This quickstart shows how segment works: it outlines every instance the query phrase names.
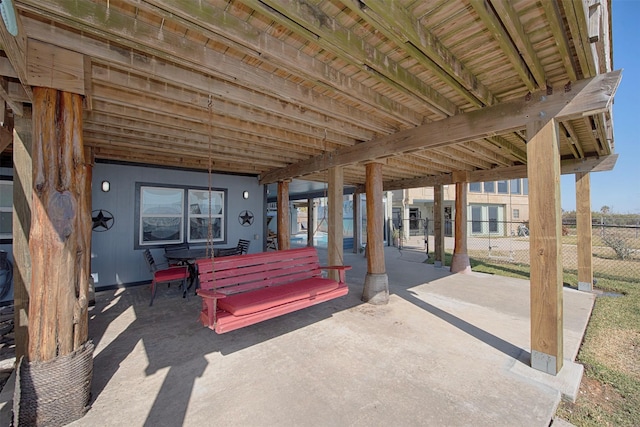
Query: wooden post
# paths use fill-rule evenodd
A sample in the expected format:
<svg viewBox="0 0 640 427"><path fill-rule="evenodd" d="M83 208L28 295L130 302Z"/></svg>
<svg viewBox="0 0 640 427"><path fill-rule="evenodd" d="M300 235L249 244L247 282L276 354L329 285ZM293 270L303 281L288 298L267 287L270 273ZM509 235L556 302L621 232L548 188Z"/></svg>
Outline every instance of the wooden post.
<svg viewBox="0 0 640 427"><path fill-rule="evenodd" d="M344 226L343 221L343 167L338 167L330 168L328 174L328 265L344 265L343 254L343 230ZM338 271L330 270L327 276L335 280L339 280Z"/></svg>
<svg viewBox="0 0 640 427"><path fill-rule="evenodd" d="M388 303L389 297L388 278L386 271L384 253L383 230L384 225L383 210L383 193L382 170L383 165L380 163L368 163L366 166L366 181L365 185L366 193L367 219L367 262L368 270L365 281L362 300L374 304L384 304Z"/></svg>
<svg viewBox="0 0 640 427"><path fill-rule="evenodd" d="M470 262L467 250L467 181L463 182L457 181L456 186L455 215L455 234L454 253L452 259L450 270L453 273L462 273L466 274L471 272Z"/></svg>
<svg viewBox="0 0 640 427"><path fill-rule="evenodd" d="M444 200L443 187L441 184L434 186L434 267L441 267L445 266L445 240L443 223L444 219Z"/></svg>
<svg viewBox="0 0 640 427"><path fill-rule="evenodd" d="M353 253L358 253L362 245L360 227L360 214L361 210L360 203L360 191L356 190L353 194Z"/></svg>
<svg viewBox="0 0 640 427"><path fill-rule="evenodd" d="M89 285L85 259L90 248L85 247L87 226L91 221L84 195L85 187L84 149L82 135L82 96L47 88L36 87L33 91L33 187L32 218L29 242L32 271L29 308L29 340L28 357L30 361L47 361L75 351L88 321L86 291Z"/></svg>
<svg viewBox="0 0 640 427"><path fill-rule="evenodd" d="M277 230L278 250L285 250L290 249L290 223L289 200L289 180L284 180L282 181L278 181L277 208Z"/></svg>
<svg viewBox="0 0 640 427"><path fill-rule="evenodd" d="M315 230L315 225L314 214L315 216L314 207L314 199L310 197L307 201L307 209L308 213L307 222L307 247L313 247L314 243L313 239Z"/></svg>
<svg viewBox="0 0 640 427"><path fill-rule="evenodd" d="M74 332L74 348L77 348L88 340L88 307L90 299L89 290L89 282L91 274L91 245L92 221L89 219L79 224L78 243L79 247L88 248L79 255L81 264L80 275L87 280L80 280L80 287L78 291L80 303L77 308L78 312L77 315L78 319L84 319L78 325ZM92 203L92 176L94 159L93 156L93 150L89 148L84 148L84 162L81 166L84 173L84 185L83 192L80 199L80 212L86 212L90 219Z"/></svg>
<svg viewBox="0 0 640 427"><path fill-rule="evenodd" d="M532 122L527 127L528 144L527 149L529 189L530 225L530 270L531 338L531 367L553 375L558 373L563 365L563 300L562 277L560 183L560 156L558 144L558 125L554 118L546 122Z"/></svg>
<svg viewBox="0 0 640 427"><path fill-rule="evenodd" d="M13 169L14 173L13 190L13 231L13 241L12 246L14 266L13 284L14 300L14 316L15 350L16 360L28 355L29 330L28 332L29 290L31 279L31 257L29 251L29 236L31 227L32 181L32 127L31 108L25 107L23 116L15 118L13 137Z"/></svg>
<svg viewBox="0 0 640 427"><path fill-rule="evenodd" d="M578 289L585 291L593 291L593 269L592 246L592 216L590 196L590 173L576 173L576 196L577 214L576 218L577 238L578 264Z"/></svg>

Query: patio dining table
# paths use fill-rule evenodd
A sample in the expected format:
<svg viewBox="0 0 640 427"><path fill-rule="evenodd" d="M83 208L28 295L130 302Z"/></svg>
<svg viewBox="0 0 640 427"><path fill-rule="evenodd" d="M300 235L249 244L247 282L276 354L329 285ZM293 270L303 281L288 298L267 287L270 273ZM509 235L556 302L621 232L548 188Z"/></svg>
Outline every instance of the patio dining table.
<svg viewBox="0 0 640 427"><path fill-rule="evenodd" d="M174 261L183 265L187 265L189 270L189 283L187 290L191 288L195 281L197 290L199 285L198 280L198 273L195 264L195 260L205 258L211 255L210 250L208 253L207 248L182 248L184 249L169 250L165 251L165 258L170 261ZM214 257L220 256L220 254L224 254L224 250L234 249L232 248L214 248Z"/></svg>

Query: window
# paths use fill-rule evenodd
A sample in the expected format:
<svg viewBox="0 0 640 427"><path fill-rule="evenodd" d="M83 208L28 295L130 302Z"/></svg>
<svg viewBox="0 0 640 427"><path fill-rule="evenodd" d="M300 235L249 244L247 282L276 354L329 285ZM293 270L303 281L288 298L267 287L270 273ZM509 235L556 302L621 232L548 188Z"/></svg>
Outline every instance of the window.
<svg viewBox="0 0 640 427"><path fill-rule="evenodd" d="M8 180L2 180L0 183L0 241L12 239L12 226L13 182Z"/></svg>
<svg viewBox="0 0 640 427"><path fill-rule="evenodd" d="M508 181L506 180L502 180L497 182L497 189L499 194L508 194Z"/></svg>
<svg viewBox="0 0 640 427"><path fill-rule="evenodd" d="M471 207L472 219L472 233L482 233L482 207L480 206L473 206Z"/></svg>
<svg viewBox="0 0 640 427"><path fill-rule="evenodd" d="M524 195L528 195L528 179L526 178L524 178L522 182L523 191L522 194Z"/></svg>
<svg viewBox="0 0 640 427"><path fill-rule="evenodd" d="M203 243L208 241L209 221L209 209L211 205L211 213L213 242L224 242L226 237L225 222L226 207L225 202L226 190L217 189L211 191L211 204L209 200L209 190L200 188L171 187L167 186L160 187L149 184L136 183L138 202L136 206L137 228L136 233L138 237L135 244L135 248L181 243Z"/></svg>
<svg viewBox="0 0 640 427"><path fill-rule="evenodd" d="M512 214L512 218L515 219L519 219L520 217L519 213L519 209L513 209Z"/></svg>
<svg viewBox="0 0 640 427"><path fill-rule="evenodd" d="M498 207L496 206L489 206L488 210L489 214L489 232L492 233L497 233L498 231Z"/></svg>
<svg viewBox="0 0 640 427"><path fill-rule="evenodd" d="M189 205L188 238L188 243L207 242L209 229L209 208L211 205L212 236L214 242L222 241L222 231L224 228L224 191L211 191L211 204L209 202L209 190L188 190Z"/></svg>
<svg viewBox="0 0 640 427"><path fill-rule="evenodd" d="M520 179L512 179L510 182L510 190L511 194L520 194L521 192Z"/></svg>
<svg viewBox="0 0 640 427"><path fill-rule="evenodd" d="M140 189L140 207L139 228L140 232L139 241L140 245L180 243L183 242L183 217L184 191L183 189L142 186Z"/></svg>
<svg viewBox="0 0 640 427"><path fill-rule="evenodd" d="M481 183L469 183L469 192L474 192L479 193L483 190L481 188Z"/></svg>
<svg viewBox="0 0 640 427"><path fill-rule="evenodd" d="M484 192L487 193L495 193L495 182L493 181L489 181L491 182L484 182Z"/></svg>

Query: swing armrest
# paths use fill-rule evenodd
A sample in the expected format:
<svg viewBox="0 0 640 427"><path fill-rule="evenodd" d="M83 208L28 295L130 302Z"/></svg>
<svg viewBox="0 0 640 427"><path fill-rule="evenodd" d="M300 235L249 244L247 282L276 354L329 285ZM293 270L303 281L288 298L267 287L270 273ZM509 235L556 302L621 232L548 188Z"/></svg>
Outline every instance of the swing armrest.
<svg viewBox="0 0 640 427"><path fill-rule="evenodd" d="M353 267L349 266L321 266L318 268L325 270L337 270L339 273L339 283L341 284L346 282L345 271L349 270Z"/></svg>
<svg viewBox="0 0 640 427"><path fill-rule="evenodd" d="M197 294L203 298L208 299L221 299L226 297L227 295L216 291L214 290L201 289L197 289Z"/></svg>
<svg viewBox="0 0 640 427"><path fill-rule="evenodd" d="M217 290L197 289L196 291L199 296L202 297L202 304L203 308L200 314L200 320L203 324L211 329L215 329L217 321L217 300L227 297L226 295L216 291Z"/></svg>

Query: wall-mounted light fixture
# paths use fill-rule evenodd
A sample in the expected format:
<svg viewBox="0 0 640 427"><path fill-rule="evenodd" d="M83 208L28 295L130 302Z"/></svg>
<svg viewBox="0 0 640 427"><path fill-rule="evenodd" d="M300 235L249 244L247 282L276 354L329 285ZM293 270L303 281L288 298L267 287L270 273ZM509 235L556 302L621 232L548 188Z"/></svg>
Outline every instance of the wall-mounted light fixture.
<svg viewBox="0 0 640 427"><path fill-rule="evenodd" d="M249 197L249 192L245 190L246 191L243 191L242 195L243 199L248 199Z"/></svg>
<svg viewBox="0 0 640 427"><path fill-rule="evenodd" d="M109 192L110 190L110 182L106 180L103 180L101 184L101 190L104 192Z"/></svg>

